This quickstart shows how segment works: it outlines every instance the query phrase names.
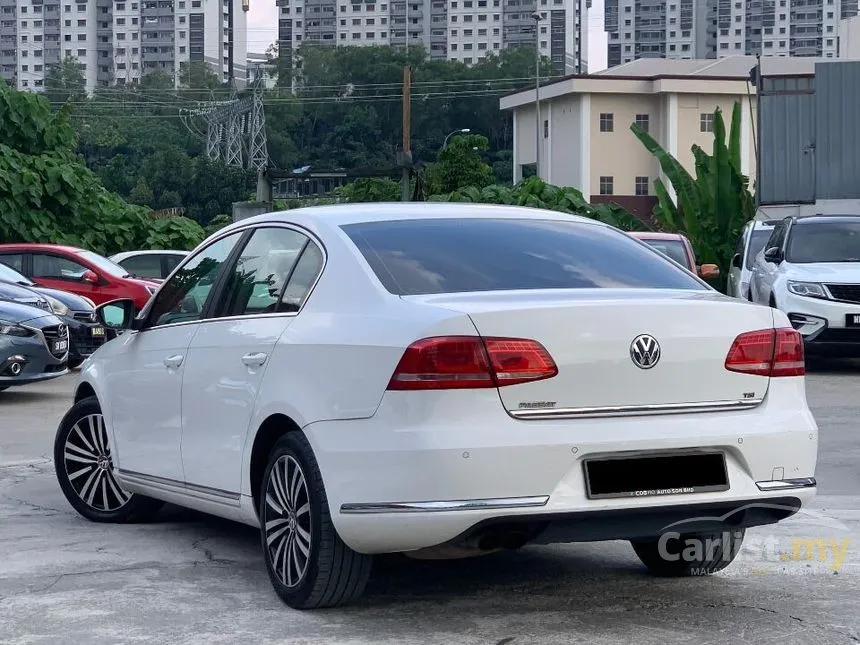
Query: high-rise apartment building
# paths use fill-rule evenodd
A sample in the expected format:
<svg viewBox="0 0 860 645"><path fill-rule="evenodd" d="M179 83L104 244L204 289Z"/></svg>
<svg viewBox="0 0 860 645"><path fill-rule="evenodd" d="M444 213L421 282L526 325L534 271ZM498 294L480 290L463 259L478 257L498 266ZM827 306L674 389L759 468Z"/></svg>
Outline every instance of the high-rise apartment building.
<svg viewBox="0 0 860 645"><path fill-rule="evenodd" d="M608 63L609 67L645 57L696 59L743 55L836 57L838 44L837 36L839 21L858 14L858 0L606 0L604 28L608 34Z"/></svg>
<svg viewBox="0 0 860 645"><path fill-rule="evenodd" d="M542 55L551 59L558 73L587 72L587 13L592 0L276 0L279 14L279 55L288 59L303 43L308 41L333 46L359 46L382 45L401 47L423 47L431 58L460 61L472 65L490 54L511 47L524 46L535 47L536 41ZM537 35L535 13L540 15Z"/></svg>
<svg viewBox="0 0 860 645"><path fill-rule="evenodd" d="M242 84L246 80L247 28L247 0L0 0L0 75L18 89L41 90L51 66L68 57L76 58L85 77L87 90L118 84L139 83L143 75L156 70L167 72L179 85L181 64L187 62L206 62L227 81L232 77Z"/></svg>

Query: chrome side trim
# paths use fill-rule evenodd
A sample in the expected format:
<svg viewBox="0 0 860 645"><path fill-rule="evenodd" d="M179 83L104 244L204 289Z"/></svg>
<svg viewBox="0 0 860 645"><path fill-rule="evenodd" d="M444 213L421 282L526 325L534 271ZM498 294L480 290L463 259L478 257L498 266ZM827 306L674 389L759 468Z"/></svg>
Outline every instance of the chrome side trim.
<svg viewBox="0 0 860 645"><path fill-rule="evenodd" d="M342 514L396 513L407 512L434 512L476 510L489 510L519 508L545 506L550 496L533 496L531 497L492 498L491 499L408 502L364 503L349 503L341 505L340 510Z"/></svg>
<svg viewBox="0 0 860 645"><path fill-rule="evenodd" d="M791 489L816 488L817 483L815 478L803 478L779 480L760 481L756 482L756 486L762 491L786 490Z"/></svg>
<svg viewBox="0 0 860 645"><path fill-rule="evenodd" d="M159 477L121 469L117 469L117 473L120 478L130 483L149 488L158 489L208 500L238 506L241 494L179 481L168 478Z"/></svg>
<svg viewBox="0 0 860 645"><path fill-rule="evenodd" d="M590 417L665 414L698 413L750 409L763 404L763 398L694 403L649 404L643 405L587 407L573 408L552 408L513 410L508 411L512 417L525 420L536 419L556 419Z"/></svg>

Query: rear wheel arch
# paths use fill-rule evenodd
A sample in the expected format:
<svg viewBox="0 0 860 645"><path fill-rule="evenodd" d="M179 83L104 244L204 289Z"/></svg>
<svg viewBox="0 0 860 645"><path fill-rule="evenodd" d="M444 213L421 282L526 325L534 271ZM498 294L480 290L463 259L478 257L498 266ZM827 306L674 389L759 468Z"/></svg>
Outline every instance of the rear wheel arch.
<svg viewBox="0 0 860 645"><path fill-rule="evenodd" d="M249 468L251 493L254 503L255 510L259 509L259 497L263 479L270 455L275 445L280 438L291 432L301 432L300 426L291 418L284 414L277 413L269 416L263 421L256 433L251 451Z"/></svg>

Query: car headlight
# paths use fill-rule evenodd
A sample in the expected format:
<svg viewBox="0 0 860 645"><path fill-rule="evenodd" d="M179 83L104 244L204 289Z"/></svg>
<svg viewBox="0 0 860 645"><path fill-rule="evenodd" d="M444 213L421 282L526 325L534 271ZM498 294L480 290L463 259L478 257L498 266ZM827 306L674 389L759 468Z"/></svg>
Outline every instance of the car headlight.
<svg viewBox="0 0 860 645"><path fill-rule="evenodd" d="M47 295L44 295L51 307L53 314L59 316L67 316L70 310L66 305L57 299Z"/></svg>
<svg viewBox="0 0 860 645"><path fill-rule="evenodd" d="M828 295L821 284L809 282L789 281L787 283L787 288L789 292L799 296L827 299Z"/></svg>
<svg viewBox="0 0 860 645"><path fill-rule="evenodd" d="M32 331L17 324L1 320L0 321L0 335L4 335L22 337L26 337L32 335Z"/></svg>

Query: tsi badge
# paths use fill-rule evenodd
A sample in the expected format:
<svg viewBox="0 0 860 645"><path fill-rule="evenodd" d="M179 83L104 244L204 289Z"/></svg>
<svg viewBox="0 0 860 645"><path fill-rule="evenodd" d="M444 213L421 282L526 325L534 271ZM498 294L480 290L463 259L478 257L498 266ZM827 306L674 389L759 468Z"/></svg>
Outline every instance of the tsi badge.
<svg viewBox="0 0 860 645"><path fill-rule="evenodd" d="M653 336L646 334L642 334L633 339L630 348L630 355L633 362L636 366L642 369L648 369L652 368L659 362L661 355L661 349L659 344Z"/></svg>

